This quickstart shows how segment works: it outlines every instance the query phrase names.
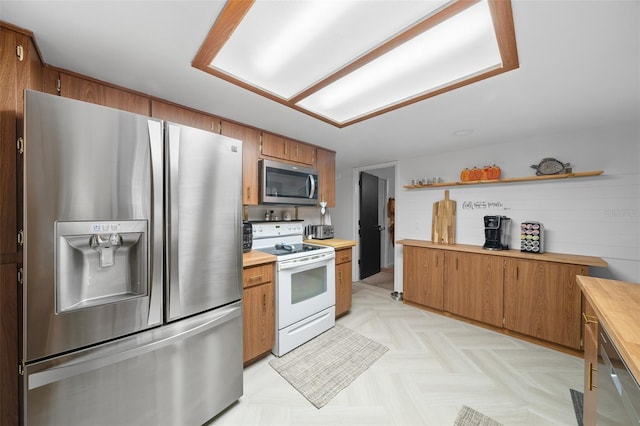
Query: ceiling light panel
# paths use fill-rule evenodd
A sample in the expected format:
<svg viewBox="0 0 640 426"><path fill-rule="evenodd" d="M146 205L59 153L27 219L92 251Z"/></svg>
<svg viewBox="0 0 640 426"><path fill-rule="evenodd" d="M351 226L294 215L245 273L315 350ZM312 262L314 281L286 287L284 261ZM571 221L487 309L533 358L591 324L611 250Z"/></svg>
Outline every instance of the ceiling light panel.
<svg viewBox="0 0 640 426"><path fill-rule="evenodd" d="M257 0L211 63L214 68L285 99L289 99L392 37L422 18L431 14L446 4L447 0L406 1L322 0L278 1Z"/></svg>
<svg viewBox="0 0 640 426"><path fill-rule="evenodd" d="M501 58L487 2L480 2L418 36L326 87L298 102L299 106L335 121L342 123L431 91L460 80L501 66Z"/></svg>
<svg viewBox="0 0 640 426"><path fill-rule="evenodd" d="M338 127L344 127L481 80L492 77L519 67L514 25L510 0L228 0L192 62L193 66L220 78Z"/></svg>

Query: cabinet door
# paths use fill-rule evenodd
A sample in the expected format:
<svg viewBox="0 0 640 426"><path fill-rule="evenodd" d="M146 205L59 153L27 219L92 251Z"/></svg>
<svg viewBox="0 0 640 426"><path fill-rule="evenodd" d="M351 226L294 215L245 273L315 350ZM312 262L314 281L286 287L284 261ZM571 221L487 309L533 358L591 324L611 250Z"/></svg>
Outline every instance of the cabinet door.
<svg viewBox="0 0 640 426"><path fill-rule="evenodd" d="M581 349L581 293L576 282L576 275L582 275L587 272L584 266L538 261L507 259L506 263L504 287L504 306L505 328L528 335L576 349Z"/></svg>
<svg viewBox="0 0 640 426"><path fill-rule="evenodd" d="M256 205L259 203L258 192L259 185L258 172L258 165L260 145L260 131L258 130L222 120L221 125L221 134L230 137L244 141L243 142L243 205Z"/></svg>
<svg viewBox="0 0 640 426"><path fill-rule="evenodd" d="M319 148L316 149L316 167L319 172L319 197L320 201L326 201L328 207L335 207L335 164L336 156L335 152L330 151Z"/></svg>
<svg viewBox="0 0 640 426"><path fill-rule="evenodd" d="M0 197L1 201L0 206L0 254L11 254L9 258L15 261L17 248L17 214L16 209L17 191L16 184L18 180L16 165L17 164L16 141L18 137L22 132L18 125L18 117L22 114L20 98L20 94L24 88L19 86L18 70L23 66L16 55L19 34L4 28L0 28L0 112L0 142ZM16 340L12 345L18 345ZM15 279L11 285L15 286Z"/></svg>
<svg viewBox="0 0 640 426"><path fill-rule="evenodd" d="M274 293L273 282L268 283L244 289L243 292L243 362L247 362L258 356L270 351L274 344L275 336Z"/></svg>
<svg viewBox="0 0 640 426"><path fill-rule="evenodd" d="M301 143L276 135L265 132L262 134L261 155L294 162L304 164L308 166L315 166L316 147Z"/></svg>
<svg viewBox="0 0 640 426"><path fill-rule="evenodd" d="M262 155L279 159L290 160L290 151L289 140L285 138L268 133L262 133L261 151Z"/></svg>
<svg viewBox="0 0 640 426"><path fill-rule="evenodd" d="M185 108L169 103L153 99L151 101L151 116L160 119L212 132L219 133L220 127L220 118Z"/></svg>
<svg viewBox="0 0 640 426"><path fill-rule="evenodd" d="M503 312L503 258L496 256L456 252L447 252L445 256L446 272L445 310L458 315L500 327L502 326Z"/></svg>
<svg viewBox="0 0 640 426"><path fill-rule="evenodd" d="M598 324L596 314L590 304L583 298L584 302L584 360L585 364L584 379L584 391L583 424L586 426L592 426L596 424L597 414L596 410L597 390L598 343Z"/></svg>
<svg viewBox="0 0 640 426"><path fill-rule="evenodd" d="M290 151L290 160L299 163L314 167L316 163L316 148L310 145L300 143L293 141L289 141Z"/></svg>
<svg viewBox="0 0 640 426"><path fill-rule="evenodd" d="M148 116L150 112L150 103L148 98L125 90L116 88L91 80L64 73L60 73L60 95L64 97L71 98L135 113Z"/></svg>
<svg viewBox="0 0 640 426"><path fill-rule="evenodd" d="M17 244L17 233L22 227L22 159L16 148L17 139L23 136L23 127L24 89L42 90L42 65L33 41L28 35L3 26L0 21L0 196L0 265L0 341L2 345L0 354L0 425L20 425L20 382L16 367L19 363L19 329L19 296L21 292L17 283L17 271L21 264L21 249Z"/></svg>
<svg viewBox="0 0 640 426"><path fill-rule="evenodd" d="M403 253L403 298L407 301L433 308L443 310L444 306L444 287L443 283L444 261L444 253L440 250L431 249L420 247L404 246Z"/></svg>
<svg viewBox="0 0 640 426"><path fill-rule="evenodd" d="M336 264L335 268L336 278L336 302L335 309L337 317L349 311L352 305L352 275L351 248L336 250Z"/></svg>

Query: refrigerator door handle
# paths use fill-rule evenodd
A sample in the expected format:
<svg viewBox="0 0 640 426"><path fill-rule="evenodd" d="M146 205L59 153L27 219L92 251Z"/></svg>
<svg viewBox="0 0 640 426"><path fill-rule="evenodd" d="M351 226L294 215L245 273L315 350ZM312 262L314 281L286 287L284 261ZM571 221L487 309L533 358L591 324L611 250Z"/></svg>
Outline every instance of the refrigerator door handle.
<svg viewBox="0 0 640 426"><path fill-rule="evenodd" d="M151 230L151 235L149 239L149 258L150 306L150 313L149 324L161 324L163 321L163 311L162 307L163 301L163 240L163 199L164 195L163 174L163 130L161 121L152 120L148 120L149 140L151 159L151 172L152 176L151 185L152 223Z"/></svg>
<svg viewBox="0 0 640 426"><path fill-rule="evenodd" d="M166 169L166 177L167 181L165 197L166 203L166 233L167 237L166 264L166 279L169 284L167 287L167 298L166 303L171 306L165 306L166 316L166 320L170 322L169 312L179 311L180 303L180 297L179 288L173 283L177 283L179 278L179 260L178 256L179 244L179 179L180 127L170 123L166 123L167 164Z"/></svg>
<svg viewBox="0 0 640 426"><path fill-rule="evenodd" d="M127 360L162 348L188 338L194 335L219 326L241 315L241 310L236 304L226 308L220 309L216 316L202 323L191 327L183 325L184 330L175 333L163 331L160 336L149 343L137 346L131 349L115 353L102 357L81 356L66 363L31 374L27 374L27 385L29 390L34 389L94 370ZM176 328L183 324L175 324ZM134 335L131 339L138 339Z"/></svg>

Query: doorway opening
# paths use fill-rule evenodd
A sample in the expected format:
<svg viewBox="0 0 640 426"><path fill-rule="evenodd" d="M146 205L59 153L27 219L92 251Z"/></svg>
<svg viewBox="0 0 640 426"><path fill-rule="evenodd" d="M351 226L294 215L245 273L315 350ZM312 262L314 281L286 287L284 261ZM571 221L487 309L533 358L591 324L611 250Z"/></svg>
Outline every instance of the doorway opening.
<svg viewBox="0 0 640 426"><path fill-rule="evenodd" d="M358 242L357 259L354 263L354 275L359 281L393 291L395 279L394 261L395 255L394 234L395 200L397 173L396 161L354 169L354 178L356 194L354 198L354 237Z"/></svg>

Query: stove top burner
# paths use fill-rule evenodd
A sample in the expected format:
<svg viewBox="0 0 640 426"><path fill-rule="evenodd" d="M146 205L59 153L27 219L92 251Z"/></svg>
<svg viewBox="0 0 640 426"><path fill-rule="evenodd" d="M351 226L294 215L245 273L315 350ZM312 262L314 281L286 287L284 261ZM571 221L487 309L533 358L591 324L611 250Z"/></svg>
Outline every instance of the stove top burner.
<svg viewBox="0 0 640 426"><path fill-rule="evenodd" d="M319 246L302 243L281 243L271 247L256 248L261 251L278 256L293 254L298 253L302 253L317 250L323 248L322 246Z"/></svg>

